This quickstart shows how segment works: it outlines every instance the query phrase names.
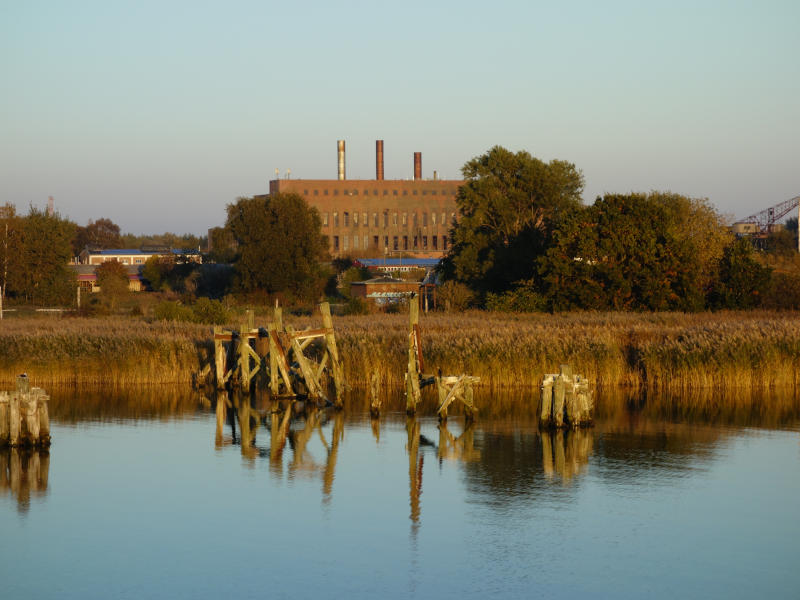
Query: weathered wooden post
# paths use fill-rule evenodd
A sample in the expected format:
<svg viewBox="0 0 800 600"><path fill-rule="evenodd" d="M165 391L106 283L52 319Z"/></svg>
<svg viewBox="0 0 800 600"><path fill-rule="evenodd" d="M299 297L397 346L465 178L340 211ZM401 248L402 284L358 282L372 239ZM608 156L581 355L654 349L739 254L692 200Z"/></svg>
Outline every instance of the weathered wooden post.
<svg viewBox="0 0 800 600"><path fill-rule="evenodd" d="M370 394L371 398L370 409L370 413L373 418L377 418L380 413L381 404L380 391L380 373L377 369L372 372L370 379Z"/></svg>
<svg viewBox="0 0 800 600"><path fill-rule="evenodd" d="M9 444L13 447L18 446L20 441L20 394L12 393L9 398Z"/></svg>
<svg viewBox="0 0 800 600"><path fill-rule="evenodd" d="M558 377L554 385L553 392L553 405L552 422L554 427L559 428L563 427L564 410L564 406L566 391L566 386L563 377Z"/></svg>
<svg viewBox="0 0 800 600"><path fill-rule="evenodd" d="M561 365L561 372L557 374L549 374L544 376L542 382L539 409L538 413L540 428L555 428L570 427L574 428L591 424L592 406L591 393L586 379L579 375L573 375L570 365Z"/></svg>
<svg viewBox="0 0 800 600"><path fill-rule="evenodd" d="M407 401L406 410L407 414L414 414L418 403L421 397L420 382L420 375L422 370L422 366L420 358L419 321L419 297L415 295L409 298L409 321L408 356L408 365L406 377L406 393Z"/></svg>
<svg viewBox="0 0 800 600"><path fill-rule="evenodd" d="M223 389L224 385L226 361L226 356L223 344L223 333L221 327L215 325L214 330L214 349L215 371L215 379L217 389Z"/></svg>
<svg viewBox="0 0 800 600"><path fill-rule="evenodd" d="M0 391L0 447L9 444L9 437L10 433L9 424L9 399L8 394Z"/></svg>
<svg viewBox="0 0 800 600"><path fill-rule="evenodd" d="M277 339L276 334L276 325L272 323L268 325L268 339L270 370L270 392L275 396L277 396L279 392L279 379L278 364L277 349L275 341Z"/></svg>
<svg viewBox="0 0 800 600"><path fill-rule="evenodd" d="M240 328L238 344L239 363L241 386L244 391L249 391L250 381L250 362L249 341L248 337L249 329L246 325L242 325Z"/></svg>
<svg viewBox="0 0 800 600"><path fill-rule="evenodd" d="M319 306L323 321L323 326L326 331L325 336L325 342L331 365L336 393L336 397L334 402L335 406L340 407L343 405L343 401L345 389L344 377L335 337L329 303L324 301Z"/></svg>

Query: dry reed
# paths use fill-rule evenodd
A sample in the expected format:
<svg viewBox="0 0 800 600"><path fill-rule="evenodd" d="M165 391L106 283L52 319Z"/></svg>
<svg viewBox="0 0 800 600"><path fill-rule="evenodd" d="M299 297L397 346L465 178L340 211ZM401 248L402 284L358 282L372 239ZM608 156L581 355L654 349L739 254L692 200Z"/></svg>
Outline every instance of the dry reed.
<svg viewBox="0 0 800 600"><path fill-rule="evenodd" d="M623 313L513 314L473 311L458 314L432 313L421 315L422 347L427 373L438 369L447 374L467 373L481 377L481 385L490 389L535 388L545 373L557 372L563 362L602 386L622 386L676 391L706 388L758 389L773 386L797 386L800 366L800 313L755 312L683 313ZM16 374L26 371L37 385L190 383L194 374L211 359L210 327L183 323L149 323L135 319L8 319L0 327L0 383L10 385ZM334 317L334 325L347 381L354 386L364 386L375 369L383 375L383 389L402 389L407 357L407 315L375 315ZM284 317L296 328L319 327L319 317Z"/></svg>

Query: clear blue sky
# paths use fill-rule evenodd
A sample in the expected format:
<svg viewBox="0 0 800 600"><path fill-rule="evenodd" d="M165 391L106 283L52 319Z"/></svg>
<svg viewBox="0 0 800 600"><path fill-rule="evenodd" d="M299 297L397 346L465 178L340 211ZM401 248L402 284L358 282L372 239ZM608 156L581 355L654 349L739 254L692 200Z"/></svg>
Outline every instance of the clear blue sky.
<svg viewBox="0 0 800 600"><path fill-rule="evenodd" d="M296 178L336 178L336 139L347 140L349 178L374 178L374 139L385 139L386 178L411 177L413 151L422 151L424 174L458 178L464 162L496 145L575 163L586 176L585 203L606 192L666 190L709 199L723 213L741 217L800 194L800 3L796 0L748 2L537 1L297 1L157 2L0 0L0 203L12 202L24 213L30 203L43 207L51 194L60 213L80 223L106 216L130 233L201 232L224 221L225 205L239 196L265 192L276 167Z"/></svg>

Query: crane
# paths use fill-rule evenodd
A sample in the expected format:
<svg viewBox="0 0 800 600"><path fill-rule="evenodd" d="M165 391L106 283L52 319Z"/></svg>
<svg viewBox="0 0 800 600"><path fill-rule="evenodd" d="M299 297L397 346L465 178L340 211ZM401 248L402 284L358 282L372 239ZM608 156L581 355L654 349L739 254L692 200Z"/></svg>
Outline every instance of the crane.
<svg viewBox="0 0 800 600"><path fill-rule="evenodd" d="M748 229L742 228L741 233L751 233L765 235L769 233L777 222L792 210L800 206L800 195L768 208L760 212L737 221L733 224L736 231L736 226L750 226Z"/></svg>

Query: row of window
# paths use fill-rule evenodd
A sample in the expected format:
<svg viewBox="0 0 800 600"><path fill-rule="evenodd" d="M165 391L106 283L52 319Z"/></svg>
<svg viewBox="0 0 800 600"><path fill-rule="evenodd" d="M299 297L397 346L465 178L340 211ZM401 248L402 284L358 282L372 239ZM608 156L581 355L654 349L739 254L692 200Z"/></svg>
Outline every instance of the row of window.
<svg viewBox="0 0 800 600"><path fill-rule="evenodd" d="M438 224L445 225L447 212L435 213L422 212L421 214L414 211L411 215L411 225L414 229L420 226L425 227L429 226L429 215L430 217L430 224L434 226ZM341 214L341 223L343 227L356 226L370 227L369 213L350 212L346 211ZM379 228L382 220L383 228L388 228L390 221L390 212L386 210L381 214L373 211L371 220L373 228ZM394 212L391 216L391 225L405 227L409 226L409 216L407 212L402 213ZM323 227L331 226L340 227L340 216L338 212L332 212L332 219L329 219L329 213L326 212L322 214ZM450 223L455 222L455 213L451 212L450 217Z"/></svg>
<svg viewBox="0 0 800 600"><path fill-rule="evenodd" d="M371 236L372 242L370 246L370 236L366 235L362 236L356 235L352 236L332 236L333 252L364 249L362 250L375 249L383 250L390 249L395 250L436 251L441 250L446 252L448 244L448 236L392 236L390 245L390 236Z"/></svg>
<svg viewBox="0 0 800 600"><path fill-rule="evenodd" d="M456 192L456 188L447 188L449 189L435 190L436 189L428 190L411 190L411 195L416 196L420 194L424 196L429 195L434 196L438 195L447 196L455 196ZM351 190L342 190L342 195L349 196L358 196L360 192L362 195L367 196L371 195L376 196L382 195L388 197L390 190L384 189L381 194L377 189L370 190L364 188L361 192L357 189ZM321 195L326 196L331 195L338 197L340 190L336 189L332 190L324 189ZM396 196L400 195L405 196L410 195L408 190L395 190L391 190L391 195ZM308 189L303 189L303 196L311 195L316 196L320 196L320 190L314 189L310 193Z"/></svg>

